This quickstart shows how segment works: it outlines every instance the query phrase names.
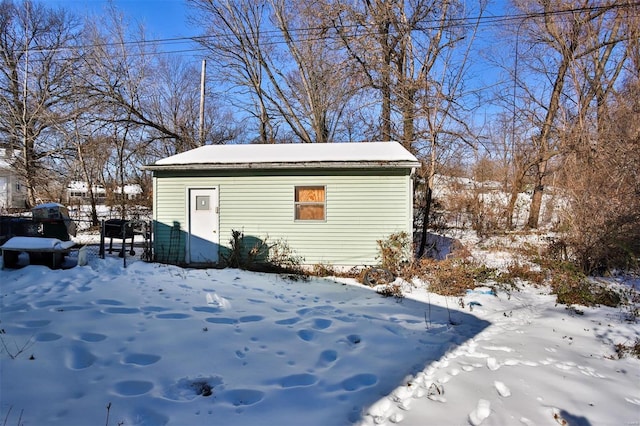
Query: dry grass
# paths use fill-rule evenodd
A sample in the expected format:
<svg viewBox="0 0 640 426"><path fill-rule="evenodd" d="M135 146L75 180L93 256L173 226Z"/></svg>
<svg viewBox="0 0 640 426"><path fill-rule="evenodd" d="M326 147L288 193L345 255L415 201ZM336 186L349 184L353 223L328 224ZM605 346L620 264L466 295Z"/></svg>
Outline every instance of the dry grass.
<svg viewBox="0 0 640 426"><path fill-rule="evenodd" d="M474 263L467 260L454 258L450 258L445 260L439 261L431 259L420 259L403 271L402 276L406 281L410 281L414 278L418 278L425 282L429 282L429 291L439 294L449 296L461 296L465 294L467 290L475 288L478 285L476 279L482 274L486 273L486 270Z"/></svg>
<svg viewBox="0 0 640 426"><path fill-rule="evenodd" d="M636 338L635 342L627 344L622 344L622 343L614 345L614 348L616 352L617 358L620 359L624 358L628 356L634 357L640 359L640 338Z"/></svg>

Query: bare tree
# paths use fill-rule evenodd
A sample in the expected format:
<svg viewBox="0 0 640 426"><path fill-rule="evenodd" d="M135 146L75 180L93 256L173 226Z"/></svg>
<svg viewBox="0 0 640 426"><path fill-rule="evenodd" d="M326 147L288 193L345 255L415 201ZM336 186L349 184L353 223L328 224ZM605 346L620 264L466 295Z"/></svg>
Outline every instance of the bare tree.
<svg viewBox="0 0 640 426"><path fill-rule="evenodd" d="M607 141L595 147L587 146L588 156L578 152L566 158L564 168L566 187L569 203L563 215L564 237L573 260L587 273L601 273L614 268L619 269L637 268L640 251L640 152L638 148L640 141L640 75L629 75L621 91L607 98L609 114L600 116L600 138ZM569 131L567 137L574 138L574 133ZM579 117L574 124L580 127Z"/></svg>
<svg viewBox="0 0 640 426"><path fill-rule="evenodd" d="M521 23L524 37L521 41L533 55L520 57L521 65L528 70L527 79L518 80L521 91L537 104L537 109L531 110L531 121L537 130L530 138L534 155L527 169L532 171L534 182L533 193L527 227L534 228L538 226L546 176L552 171L549 167L551 160L560 153L558 133L561 116L572 70L578 61L590 58L595 61L595 67L588 72L587 91L580 92L581 98L568 96L579 104L578 110L584 111L594 98L602 97L619 72L609 66L615 46L627 38L623 33L624 25L620 24L618 11L622 5L615 1L597 2L590 0L552 2L548 0L514 0L514 5L527 19Z"/></svg>
<svg viewBox="0 0 640 426"><path fill-rule="evenodd" d="M106 172L110 185L115 192L121 191L130 181L147 182L137 169L142 161L152 161L154 157L170 155L201 145L199 124L200 84L199 71L179 58L170 58L157 52L157 43L146 40L144 28L138 27L131 31L129 24L121 13L112 5L103 16L89 21L86 26L83 57L82 89L86 96L86 102L92 105L94 139L111 143L105 150L111 152L113 156ZM221 112L212 100L208 99L203 132L205 143L223 143L236 137L238 133L238 127L228 121L220 120ZM123 215L127 207L125 197L121 196L117 201ZM104 24L105 18L110 24Z"/></svg>
<svg viewBox="0 0 640 426"><path fill-rule="evenodd" d="M204 0L189 0L201 12L196 19L206 30L206 36L197 39L211 52L211 59L218 68L218 78L227 86L239 92L239 98L251 100L243 105L259 123L259 143L275 142L276 138L287 139L286 135L276 136L281 123L286 124L292 136L303 142L331 142L337 130L344 110L354 92L346 72L344 58L340 51L332 48L327 26L324 22L323 3L297 2L286 0L268 0L264 1L242 0L211 2Z"/></svg>
<svg viewBox="0 0 640 426"><path fill-rule="evenodd" d="M98 225L98 215L97 206L100 194L96 193L95 189L100 185L104 185L103 173L111 153L111 142L103 140L99 133L101 128L97 124L95 105L87 102L87 98L81 92L81 85L75 83L73 88L76 92L73 103L74 116L72 120L59 127L59 132L65 139L68 145L73 148L74 152L65 158L67 172L64 181L67 185L72 180L82 181L86 186L90 206L91 222L93 226Z"/></svg>
<svg viewBox="0 0 640 426"><path fill-rule="evenodd" d="M355 91L347 67L345 55L334 47L329 34L329 27L325 19L327 10L323 4L311 2L294 2L286 0L270 0L277 26L281 33L286 47L286 55L291 57L292 66L290 72L284 73L273 66L265 68L278 99L274 103L279 112L300 139L305 142L332 142L343 113ZM271 69L277 70L275 75Z"/></svg>
<svg viewBox="0 0 640 426"><path fill-rule="evenodd" d="M70 76L77 70L78 62L73 48L78 32L78 22L62 10L54 10L28 0L19 3L3 0L0 4L0 112L0 130L10 147L21 152L20 161L16 168L26 185L28 193L28 202L31 206L36 203L38 190L47 184L47 161L63 152L65 149L54 128L72 118L73 109L69 107L71 92Z"/></svg>
<svg viewBox="0 0 640 426"><path fill-rule="evenodd" d="M486 4L480 0L475 9L459 1L407 0L347 2L339 1L332 2L334 12L332 16L334 28L352 60L352 67L359 72L364 89L377 91L380 102L380 135L383 140L399 140L409 150L428 160L424 162L421 173L423 195L417 198L421 201L421 242L417 255L422 255L425 248L435 173L440 149L462 142L472 144L474 137L464 118L465 111L460 107L465 94L463 78L468 71L471 46Z"/></svg>
<svg viewBox="0 0 640 426"><path fill-rule="evenodd" d="M384 1L376 0L372 1L352 2L339 0L327 2L332 10L331 17L334 28L352 60L354 69L358 71L363 81L363 87L369 87L380 93L380 108L379 139L384 140L393 140L392 127L392 56L401 36L394 31L393 24L398 22L396 14L397 7L403 3L399 1Z"/></svg>
<svg viewBox="0 0 640 426"><path fill-rule="evenodd" d="M240 132L239 127L219 108L217 100L213 97L207 97L205 101L206 105L201 140L199 123L200 93L198 82L200 77L200 70L180 57L171 57L164 55L158 55L149 71L153 77L148 86L144 88L145 98L142 105L150 121L157 123L163 128L171 129L182 137L167 139L161 130L154 128L150 131L149 137L161 142L162 155L166 156L192 149L203 144L222 144L235 139Z"/></svg>
<svg viewBox="0 0 640 426"><path fill-rule="evenodd" d="M589 33L604 33L603 40L610 40L602 46L576 58L572 65L568 84L574 94L575 101L565 106L563 127L559 132L561 146L565 149L563 165L564 186L569 202L562 217L565 241L572 259L587 273L601 273L614 268L637 268L640 251L640 133L640 56L638 7L626 7L622 4L605 20L594 22Z"/></svg>
<svg viewBox="0 0 640 426"><path fill-rule="evenodd" d="M228 0L212 2L205 0L186 0L196 11L192 18L193 22L203 28L205 32L203 36L196 39L211 52L210 59L216 68L217 81L237 91L239 96L234 101L258 120L258 142L263 143L272 143L276 140L278 124L269 112L269 103L265 91L266 79L262 65L263 58L269 55L271 44L266 39L268 32L265 27L267 0L251 1L234 1ZM243 102L246 96L250 102Z"/></svg>

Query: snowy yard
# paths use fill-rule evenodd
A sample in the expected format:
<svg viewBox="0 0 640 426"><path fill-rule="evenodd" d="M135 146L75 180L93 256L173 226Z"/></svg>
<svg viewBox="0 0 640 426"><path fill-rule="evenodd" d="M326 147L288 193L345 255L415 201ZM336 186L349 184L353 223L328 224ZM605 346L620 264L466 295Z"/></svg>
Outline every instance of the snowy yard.
<svg viewBox="0 0 640 426"><path fill-rule="evenodd" d="M406 299L385 298L349 279L290 280L279 276L228 269L191 270L133 260L125 270L120 258L92 259L87 266L55 271L41 265L0 271L0 325L3 347L0 353L0 416L6 425L166 425L290 425L401 424L410 425L479 424L494 425L519 424L628 425L640 423L640 359L615 359L614 343L628 343L639 337L640 325L629 321L624 308L583 308L581 316L556 304L548 290L525 286L520 292L492 294L481 287L460 300L427 293L424 289L405 288Z"/></svg>

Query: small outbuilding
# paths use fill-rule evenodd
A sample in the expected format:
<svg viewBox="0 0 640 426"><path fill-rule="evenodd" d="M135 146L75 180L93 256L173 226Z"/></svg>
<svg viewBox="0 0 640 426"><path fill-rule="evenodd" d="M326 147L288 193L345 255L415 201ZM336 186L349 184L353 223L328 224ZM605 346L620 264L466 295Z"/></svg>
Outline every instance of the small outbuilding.
<svg viewBox="0 0 640 426"><path fill-rule="evenodd" d="M400 232L412 233L413 214L412 177L420 162L398 142L362 142L358 143L245 145L216 145L204 146L160 160L144 168L153 172L154 259L161 262L189 265L213 265L221 262L231 249L232 231L242 232L245 242L265 243L283 242L306 265L322 264L343 267L373 265L379 262L378 241Z"/></svg>

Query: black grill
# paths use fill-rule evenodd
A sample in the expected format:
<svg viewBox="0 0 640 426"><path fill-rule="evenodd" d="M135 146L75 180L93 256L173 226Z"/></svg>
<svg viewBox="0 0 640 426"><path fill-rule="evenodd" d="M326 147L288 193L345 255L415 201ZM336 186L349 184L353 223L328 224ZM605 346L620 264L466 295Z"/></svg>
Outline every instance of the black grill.
<svg viewBox="0 0 640 426"><path fill-rule="evenodd" d="M105 237L110 238L115 238L119 239L128 238L133 238L134 234L134 230L131 222L121 219L110 219L105 221L104 227L104 231Z"/></svg>

